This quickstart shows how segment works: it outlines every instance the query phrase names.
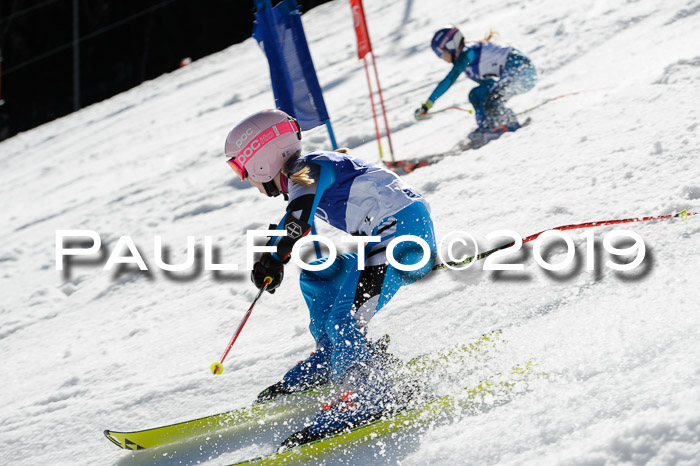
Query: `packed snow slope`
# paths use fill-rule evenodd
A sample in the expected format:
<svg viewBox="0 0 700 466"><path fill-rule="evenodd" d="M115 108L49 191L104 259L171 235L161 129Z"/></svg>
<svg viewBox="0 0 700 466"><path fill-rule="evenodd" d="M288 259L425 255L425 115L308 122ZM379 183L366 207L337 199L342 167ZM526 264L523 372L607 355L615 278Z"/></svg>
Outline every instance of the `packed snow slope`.
<svg viewBox="0 0 700 466"><path fill-rule="evenodd" d="M210 235L222 262L245 265L245 230L264 228L281 217L285 206L236 181L221 152L227 132L246 115L274 106L266 59L252 39L110 99L1 143L0 343L3 382L0 386L0 457L5 464L220 464L271 451L279 437L240 445L231 440L133 453L118 450L103 437L103 429L134 430L173 423L246 405L312 349L306 309L297 284L299 268L288 265L284 283L276 294L263 296L218 377L210 372L256 292L245 271L213 273L196 268L167 274L154 265L154 236L161 236L172 263L185 261L188 234L200 249ZM430 201L438 239L455 230L468 231L485 247L506 242L508 237L484 239L491 232L507 228L525 236L557 225L700 210L700 1L564 1L550 0L521 2L389 0L364 2L398 160L439 152L462 140L475 124L464 112L447 111L415 123L413 113L449 69L428 47L434 29L452 21L468 36L477 39L493 28L508 42L531 56L540 73L537 88L510 101L517 112L564 93L579 92L532 110L533 123L482 148L454 156L404 177ZM544 273L529 246L503 260L526 265L520 272L484 272L482 262L465 271L440 271L403 290L372 320L371 336L391 333L393 353L404 359L501 329L505 343L497 356L477 373L456 367L451 390L532 358L545 376L503 405L458 416L406 437L380 440L330 458L328 463L365 464L699 464L700 448L700 221L699 217L624 225L644 239L647 255L633 272L617 272L607 266L601 240L613 227L595 229L596 270L587 270L584 232L570 232L578 251L573 265L561 272ZM337 0L310 11L302 20L339 144L370 161L378 161L365 75L356 47L348 1ZM100 233L103 255L57 272L55 231L84 228ZM123 235L131 236L150 268L143 274L133 264L120 272L103 270L104 261ZM465 105L472 83L463 77L434 106ZM304 133L305 150L331 147L324 127ZM556 247L547 258L554 264L564 259L564 249ZM321 225L318 232L338 239L331 229Z"/></svg>

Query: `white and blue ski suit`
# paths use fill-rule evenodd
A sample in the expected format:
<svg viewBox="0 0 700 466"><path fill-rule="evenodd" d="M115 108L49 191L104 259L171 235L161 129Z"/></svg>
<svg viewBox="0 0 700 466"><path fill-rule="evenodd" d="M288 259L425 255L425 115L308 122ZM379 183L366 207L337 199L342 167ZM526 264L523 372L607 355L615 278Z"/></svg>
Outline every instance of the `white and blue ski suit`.
<svg viewBox="0 0 700 466"><path fill-rule="evenodd" d="M286 214L276 228L284 228L291 223L312 224L314 216L351 235L379 236L382 242L365 245L365 269L359 271L357 253L340 253L331 267L318 271L302 271L300 279L301 289L310 313L310 330L318 347L310 358L290 370L283 379L285 385L310 385L320 381L338 380L341 374L356 361L372 360L377 357L371 345L365 339L367 325L373 315L387 303L400 287L418 280L428 274L432 268L436 252L435 238L428 204L421 195L392 172L346 154L336 152L316 151L302 156L291 163L288 172L293 174L306 167L313 182L309 187L288 181L289 198ZM431 249L430 260L418 270L409 272L401 271L388 264L385 252L390 240L403 235L415 235L425 240ZM400 264L409 265L418 263L424 256L421 246L413 242L402 241L394 248L394 257ZM272 238L268 244L278 246L274 258L286 263L293 243L287 239ZM328 258L321 258L311 264L324 263Z"/></svg>
<svg viewBox="0 0 700 466"><path fill-rule="evenodd" d="M428 99L433 103L449 89L462 72L479 85L470 91L469 100L475 110L475 115L479 129L487 130L505 125L508 130L516 130L519 126L516 116L512 110L504 106L505 102L515 95L526 92L533 88L537 80L537 72L530 59L520 51L512 47L503 47L487 41L466 44L456 59L450 72L437 86Z"/></svg>

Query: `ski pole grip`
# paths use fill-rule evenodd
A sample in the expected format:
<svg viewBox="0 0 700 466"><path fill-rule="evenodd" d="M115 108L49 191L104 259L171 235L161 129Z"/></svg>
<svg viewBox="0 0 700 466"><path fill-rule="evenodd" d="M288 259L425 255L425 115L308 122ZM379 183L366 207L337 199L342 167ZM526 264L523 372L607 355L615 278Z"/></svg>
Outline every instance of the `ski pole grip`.
<svg viewBox="0 0 700 466"><path fill-rule="evenodd" d="M264 284L269 285L272 283L273 279L272 277L268 276L266 276L264 280Z"/></svg>

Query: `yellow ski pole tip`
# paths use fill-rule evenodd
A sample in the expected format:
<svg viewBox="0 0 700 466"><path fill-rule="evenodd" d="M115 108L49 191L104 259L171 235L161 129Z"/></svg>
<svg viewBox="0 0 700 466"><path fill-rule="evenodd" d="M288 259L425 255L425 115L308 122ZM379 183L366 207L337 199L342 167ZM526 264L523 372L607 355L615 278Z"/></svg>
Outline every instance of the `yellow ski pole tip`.
<svg viewBox="0 0 700 466"><path fill-rule="evenodd" d="M216 362L212 364L210 368L212 373L215 375L217 375L221 374L224 370L223 364L219 362Z"/></svg>

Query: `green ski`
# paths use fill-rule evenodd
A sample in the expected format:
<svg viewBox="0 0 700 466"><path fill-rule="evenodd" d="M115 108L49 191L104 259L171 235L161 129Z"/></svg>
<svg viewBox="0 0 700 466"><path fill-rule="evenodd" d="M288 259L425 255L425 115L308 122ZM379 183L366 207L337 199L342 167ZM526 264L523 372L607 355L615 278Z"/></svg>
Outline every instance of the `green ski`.
<svg viewBox="0 0 700 466"><path fill-rule="evenodd" d="M485 379L473 386L465 388L450 395L440 396L427 401L419 407L408 409L347 431L343 432L292 448L234 464L286 465L312 461L316 463L322 461L329 452L346 450L364 444L380 440L384 436L416 428L446 419L456 411L473 411L483 403L484 397L491 397L495 400L506 400L511 398L515 392L524 389L529 379L535 375L535 362L529 361L525 364L513 367L509 372Z"/></svg>
<svg viewBox="0 0 700 466"><path fill-rule="evenodd" d="M226 431L228 437L258 428L261 422L267 423L282 422L317 410L321 399L328 397L334 389L330 384L297 393L276 398L272 400L197 419L150 429L126 432L105 430L104 434L110 441L122 449L139 450L175 443L187 439L222 431ZM484 335L472 342L451 347L432 353L425 354L412 359L404 364L406 372L417 374L436 371L441 367L475 360L485 356L501 342L499 330Z"/></svg>

